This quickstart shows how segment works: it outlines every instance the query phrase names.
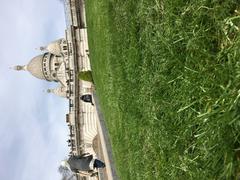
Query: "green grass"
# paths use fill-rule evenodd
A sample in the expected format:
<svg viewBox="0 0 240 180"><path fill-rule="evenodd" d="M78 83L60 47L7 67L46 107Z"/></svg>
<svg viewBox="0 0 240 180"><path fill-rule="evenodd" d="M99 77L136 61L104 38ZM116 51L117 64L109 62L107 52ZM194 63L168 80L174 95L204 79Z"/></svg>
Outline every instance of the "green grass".
<svg viewBox="0 0 240 180"><path fill-rule="evenodd" d="M237 179L240 175L240 90L240 35L239 31L240 25L240 3L236 0L165 1L161 0L87 0L86 4L90 50L90 55L93 71L93 77L110 133L118 175L123 180L135 179L140 180L151 179Z"/></svg>

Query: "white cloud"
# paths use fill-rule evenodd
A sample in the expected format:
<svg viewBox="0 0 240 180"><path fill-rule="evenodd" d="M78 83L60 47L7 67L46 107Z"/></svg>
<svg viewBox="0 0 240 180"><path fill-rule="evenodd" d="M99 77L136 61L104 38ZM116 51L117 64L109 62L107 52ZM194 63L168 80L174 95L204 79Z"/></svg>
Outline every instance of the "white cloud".
<svg viewBox="0 0 240 180"><path fill-rule="evenodd" d="M65 114L67 110L67 101L51 95L42 92L43 90L52 85L46 82L37 79L33 77L27 72L15 72L9 69L10 66L18 64L27 64L31 58L40 53L34 49L51 41L63 36L65 27L64 10L61 3L56 0L13 0L11 1L5 1L1 2L0 11L0 20L1 24L0 33L1 40L0 51L0 114L1 117L0 122L0 179L36 180L41 179L47 180L60 179L57 170L58 164L61 159L67 155L67 144L66 142L68 129L65 123Z"/></svg>

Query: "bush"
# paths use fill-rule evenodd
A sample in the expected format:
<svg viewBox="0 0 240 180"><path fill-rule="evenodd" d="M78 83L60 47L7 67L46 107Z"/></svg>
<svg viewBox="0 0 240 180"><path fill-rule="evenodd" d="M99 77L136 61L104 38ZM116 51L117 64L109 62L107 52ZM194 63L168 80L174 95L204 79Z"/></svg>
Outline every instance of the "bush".
<svg viewBox="0 0 240 180"><path fill-rule="evenodd" d="M81 71L83 72L79 72L79 76L78 76L80 80L88 81L93 83L92 72L90 71Z"/></svg>

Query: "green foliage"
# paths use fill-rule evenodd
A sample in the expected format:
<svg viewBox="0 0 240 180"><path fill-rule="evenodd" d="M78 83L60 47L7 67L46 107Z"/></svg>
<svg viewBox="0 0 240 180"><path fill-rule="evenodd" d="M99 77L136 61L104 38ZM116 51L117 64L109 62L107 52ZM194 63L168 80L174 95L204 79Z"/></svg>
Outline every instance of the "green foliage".
<svg viewBox="0 0 240 180"><path fill-rule="evenodd" d="M79 73L79 79L86 81L93 82L92 73L91 71L82 71L80 72Z"/></svg>
<svg viewBox="0 0 240 180"><path fill-rule="evenodd" d="M184 1L177 0L173 1L153 0L87 0L87 11L90 51L94 78L111 137L117 169L120 179L126 180L133 179L141 180L164 179L237 179L240 173L240 90L240 35L239 31L240 25L240 6L238 0L228 0L218 1L214 0Z"/></svg>

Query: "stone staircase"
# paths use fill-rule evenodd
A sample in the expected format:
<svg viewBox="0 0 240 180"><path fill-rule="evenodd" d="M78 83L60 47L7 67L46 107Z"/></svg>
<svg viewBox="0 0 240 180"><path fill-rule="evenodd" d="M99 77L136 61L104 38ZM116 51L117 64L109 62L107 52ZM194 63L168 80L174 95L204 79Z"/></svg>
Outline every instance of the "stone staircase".
<svg viewBox="0 0 240 180"><path fill-rule="evenodd" d="M92 143L93 145L93 139L96 137L97 133L97 116L96 111L94 106L89 103L82 102L81 105L82 116L83 124L83 133L82 131L85 148L85 151L89 153L96 154L93 149Z"/></svg>

